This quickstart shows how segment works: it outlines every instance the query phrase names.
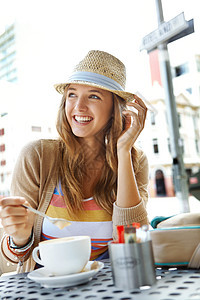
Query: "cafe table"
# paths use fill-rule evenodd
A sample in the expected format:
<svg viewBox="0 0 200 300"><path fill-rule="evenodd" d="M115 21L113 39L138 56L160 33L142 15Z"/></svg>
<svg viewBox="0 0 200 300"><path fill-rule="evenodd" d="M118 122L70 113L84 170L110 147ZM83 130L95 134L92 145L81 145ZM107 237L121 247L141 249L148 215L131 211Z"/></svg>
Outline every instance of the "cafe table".
<svg viewBox="0 0 200 300"><path fill-rule="evenodd" d="M0 299L5 300L10 299L14 300L29 299L34 300L43 299L41 300L62 299L97 299L132 300L179 300L200 299L200 270L197 270L184 268L175 269L177 268L156 268L156 284L151 287L146 286L139 289L129 290L123 290L116 287L113 284L111 265L109 260L103 260L104 266L89 282L79 285L71 287L53 288L46 288L28 278L28 273L25 273L13 275L8 275L0 277Z"/></svg>

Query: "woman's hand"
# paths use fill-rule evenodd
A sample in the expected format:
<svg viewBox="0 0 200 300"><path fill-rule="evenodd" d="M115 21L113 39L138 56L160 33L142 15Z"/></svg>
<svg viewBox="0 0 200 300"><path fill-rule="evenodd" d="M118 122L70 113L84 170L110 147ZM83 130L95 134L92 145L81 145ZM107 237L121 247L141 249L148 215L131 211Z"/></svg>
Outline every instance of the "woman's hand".
<svg viewBox="0 0 200 300"><path fill-rule="evenodd" d="M13 237L13 240L16 245L21 246L25 245L27 243L32 231L34 220L34 214L26 209L27 208L22 207L21 204L27 204L25 205L29 206L31 205L22 197L6 197L0 199L0 216L1 222L5 232L9 235Z"/></svg>
<svg viewBox="0 0 200 300"><path fill-rule="evenodd" d="M135 96L135 100L132 102L128 102L127 104L130 108L130 110L126 110L122 112L125 116L124 130L118 140L117 144L117 148L118 152L122 150L130 151L142 130L143 130L145 123L146 116L147 112L147 108L143 101L136 94ZM137 113L131 110L131 106L132 107L137 110Z"/></svg>

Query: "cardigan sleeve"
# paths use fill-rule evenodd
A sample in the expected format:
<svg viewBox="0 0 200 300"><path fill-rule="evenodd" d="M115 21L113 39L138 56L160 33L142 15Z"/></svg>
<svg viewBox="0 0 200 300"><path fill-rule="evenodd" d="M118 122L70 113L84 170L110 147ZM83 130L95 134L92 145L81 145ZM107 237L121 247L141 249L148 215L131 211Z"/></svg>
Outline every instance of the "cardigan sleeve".
<svg viewBox="0 0 200 300"><path fill-rule="evenodd" d="M140 223L142 225L149 224L149 222L146 207L148 200L148 192L149 172L148 161L146 156L144 152L140 151L138 163L136 168L135 169L135 175L141 200L139 204L133 207L125 208L120 207L116 205L116 203L113 204L113 214L112 218L113 224L113 239L116 240L117 238L116 226L119 225L123 225L130 224L134 222Z"/></svg>
<svg viewBox="0 0 200 300"><path fill-rule="evenodd" d="M11 186L11 195L25 197L28 202L35 208L38 206L39 197L40 179L40 155L41 157L40 148L40 141L35 141L37 142L32 142L24 146L20 153L15 166L12 177Z"/></svg>
<svg viewBox="0 0 200 300"><path fill-rule="evenodd" d="M57 140L38 140L29 143L23 147L19 155L13 171L11 185L11 195L25 197L32 207L36 208L40 207L40 211L44 212L49 203L56 184L56 173L57 153L59 148L59 144ZM33 247L37 246L40 239L42 218L35 216L34 233L35 239ZM23 265L19 267L17 272L29 271L34 269L35 263L32 258L31 255L27 254ZM1 242L1 252L6 259L11 261L17 263L18 259L10 254L4 237Z"/></svg>
<svg viewBox="0 0 200 300"><path fill-rule="evenodd" d="M24 146L19 155L13 171L10 192L11 196L16 196L25 197L28 202L35 208L38 206L39 193L40 181L40 150L39 152L40 146L40 142L39 141L35 142L32 142ZM5 259L14 263L18 263L19 261L18 257L11 253L8 249L6 241L6 234L1 241L1 253ZM22 259L24 261L28 259L30 255L31 251L29 251Z"/></svg>

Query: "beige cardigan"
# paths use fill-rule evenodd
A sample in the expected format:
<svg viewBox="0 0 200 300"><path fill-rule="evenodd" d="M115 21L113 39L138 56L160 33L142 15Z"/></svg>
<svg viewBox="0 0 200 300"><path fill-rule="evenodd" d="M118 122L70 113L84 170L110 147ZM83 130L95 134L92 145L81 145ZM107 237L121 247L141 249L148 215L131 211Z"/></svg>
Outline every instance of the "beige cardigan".
<svg viewBox="0 0 200 300"><path fill-rule="evenodd" d="M43 212L46 212L52 197L56 184L56 172L59 147L59 140L39 140L27 144L22 150L18 158L13 174L11 186L11 195L24 197L28 200L32 207L36 208ZM141 198L141 202L137 206L129 208L120 208L114 202L113 209L113 214L112 218L113 222L113 238L116 239L116 225L121 225L139 221L142 224L148 224L148 221L146 209L146 205L148 198L148 193L147 189L148 181L148 164L147 159L143 152L139 150L140 152L137 171L135 169L135 174ZM33 247L36 247L40 241L42 224L43 218L39 216L35 217L34 230L34 234L35 238ZM32 271L36 267L31 255L23 264L20 268L19 263L18 265L17 272L25 272ZM16 259L13 255L12 259L6 245L5 240L3 238L1 247L3 255L10 261L17 263ZM9 253L9 259L6 254L6 253Z"/></svg>

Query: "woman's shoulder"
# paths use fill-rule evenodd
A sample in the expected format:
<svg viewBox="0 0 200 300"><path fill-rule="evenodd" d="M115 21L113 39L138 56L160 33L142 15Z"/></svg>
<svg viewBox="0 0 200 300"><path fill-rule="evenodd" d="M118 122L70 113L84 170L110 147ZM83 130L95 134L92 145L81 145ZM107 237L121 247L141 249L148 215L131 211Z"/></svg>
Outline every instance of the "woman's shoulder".
<svg viewBox="0 0 200 300"><path fill-rule="evenodd" d="M59 147L60 143L61 142L57 139L37 139L39 140L34 140L29 142L25 144L23 148L28 149L42 149L42 148L46 149L50 148L52 148L50 149Z"/></svg>
<svg viewBox="0 0 200 300"><path fill-rule="evenodd" d="M134 146L133 151L134 154L138 160L142 160L140 159L144 160L142 159L147 159L146 153L140 148L135 146Z"/></svg>
<svg viewBox="0 0 200 300"><path fill-rule="evenodd" d="M43 154L47 155L49 153L54 153L58 151L60 146L60 141L56 139L41 139L37 140L31 141L27 143L22 147L21 154L22 155L26 154L26 156L37 154L38 156L42 156Z"/></svg>
<svg viewBox="0 0 200 300"><path fill-rule="evenodd" d="M40 146L43 151L55 151L59 149L60 147L60 141L57 139L41 139L40 141L39 139Z"/></svg>

